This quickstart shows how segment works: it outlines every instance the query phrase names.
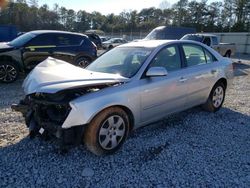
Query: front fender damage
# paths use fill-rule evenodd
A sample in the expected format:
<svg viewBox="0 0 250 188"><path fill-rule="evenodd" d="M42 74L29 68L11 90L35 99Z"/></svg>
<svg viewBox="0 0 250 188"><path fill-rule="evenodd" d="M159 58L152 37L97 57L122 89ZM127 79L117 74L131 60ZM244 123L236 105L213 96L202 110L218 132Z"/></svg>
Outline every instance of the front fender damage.
<svg viewBox="0 0 250 188"><path fill-rule="evenodd" d="M61 91L54 94L42 93L37 93L28 95L22 100L17 104L12 104L12 109L22 113L26 124L29 129L30 138L33 138L37 136L41 136L42 138L49 139L54 137L58 138L61 142L61 146L75 144L73 145L77 145L81 143L85 125L69 125L67 122L67 126L63 126L66 119L70 119L70 112L78 109L71 109L70 102L75 99L89 93L96 92L108 87L115 86L122 84L123 83L117 83L113 84L104 84L96 86L91 86L87 87L70 89Z"/></svg>

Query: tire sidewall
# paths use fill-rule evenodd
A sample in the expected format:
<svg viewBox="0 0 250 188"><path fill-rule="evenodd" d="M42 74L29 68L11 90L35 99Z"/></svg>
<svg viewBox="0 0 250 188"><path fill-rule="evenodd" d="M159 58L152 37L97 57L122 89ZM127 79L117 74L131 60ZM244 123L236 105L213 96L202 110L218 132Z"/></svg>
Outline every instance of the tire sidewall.
<svg viewBox="0 0 250 188"><path fill-rule="evenodd" d="M118 107L112 107L101 112L94 118L93 119L89 125L89 126L86 131L84 137L86 146L87 145L88 145L86 138L87 137L92 135L87 135L89 130L94 132L93 138L90 138L92 143L90 144L95 147L87 146L92 152L98 155L109 154L113 153L120 149L127 137L129 132L129 127L130 127L128 115L122 109ZM120 142L115 148L108 150L104 149L99 142L99 133L101 128L103 124L110 116L115 116L113 115L119 116L123 119L125 126L125 132L124 136Z"/></svg>
<svg viewBox="0 0 250 188"><path fill-rule="evenodd" d="M225 98L226 91L225 87L223 83L217 83L213 88L210 94L209 99L209 100L211 104L209 105L212 105L213 111L215 112L219 110L222 106L224 102ZM219 107L215 107L213 103L213 98L214 92L219 86L223 88L223 99Z"/></svg>
<svg viewBox="0 0 250 188"><path fill-rule="evenodd" d="M97 142L99 147L103 150L105 151L103 152L107 154L115 152L120 149L126 139L128 135L129 126L129 122L126 117L122 114L114 112L114 113L107 114L106 116L101 122L97 131L96 136L96 142ZM114 115L119 116L122 118L125 124L125 133L122 139L118 145L114 148L110 150L103 149L99 141L99 133L101 128L103 124L109 117L114 116Z"/></svg>
<svg viewBox="0 0 250 188"><path fill-rule="evenodd" d="M75 64L80 67L83 68L87 67L91 62L89 59L90 58L85 57L81 57L77 59ZM84 67L83 67L78 64L82 61L85 60L88 62L86 66Z"/></svg>

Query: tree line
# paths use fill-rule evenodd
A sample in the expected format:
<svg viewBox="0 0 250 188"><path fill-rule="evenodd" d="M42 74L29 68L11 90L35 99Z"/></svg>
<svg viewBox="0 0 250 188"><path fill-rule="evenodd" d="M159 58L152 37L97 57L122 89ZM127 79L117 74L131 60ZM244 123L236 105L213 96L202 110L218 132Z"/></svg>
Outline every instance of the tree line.
<svg viewBox="0 0 250 188"><path fill-rule="evenodd" d="M97 29L102 30L105 32L147 32L158 26L164 25L169 26L176 26L193 27L199 32L243 32L250 31L250 0L227 0L208 3L207 0L203 0L199 2L195 1L181 0L171 6L170 7L168 1L163 1L158 8L145 8L138 12L137 10L124 11L117 15L112 13L105 15L95 11L91 13L81 10L77 12L71 9L55 4L52 9L46 4L39 6L38 4L38 0L11 0L5 8L0 10L0 24L8 24L17 25L20 31L27 31L41 29L65 30L67 31L84 32L90 29Z"/></svg>

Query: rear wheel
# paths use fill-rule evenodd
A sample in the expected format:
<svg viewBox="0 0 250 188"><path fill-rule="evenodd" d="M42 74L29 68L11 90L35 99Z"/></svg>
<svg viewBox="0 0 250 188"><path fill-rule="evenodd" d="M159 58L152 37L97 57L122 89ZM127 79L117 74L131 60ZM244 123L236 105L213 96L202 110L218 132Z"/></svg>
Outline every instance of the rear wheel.
<svg viewBox="0 0 250 188"><path fill-rule="evenodd" d="M85 57L81 57L76 60L76 65L82 68L84 68L88 66L91 62L91 60L89 58Z"/></svg>
<svg viewBox="0 0 250 188"><path fill-rule="evenodd" d="M129 120L128 116L121 108L117 107L112 107L103 111L94 118L88 126L85 132L84 139L87 148L92 152L97 155L100 155L112 153L119 149L122 145L128 134L129 130Z"/></svg>
<svg viewBox="0 0 250 188"><path fill-rule="evenodd" d="M9 61L11 62L0 62L0 81L4 83L11 83L17 80L17 79L19 75L19 71L17 65L13 62Z"/></svg>
<svg viewBox="0 0 250 188"><path fill-rule="evenodd" d="M225 94L226 90L224 84L221 82L220 82L216 84L213 88L206 103L203 106L204 109L210 112L215 112L219 110L223 104L225 98Z"/></svg>
<svg viewBox="0 0 250 188"><path fill-rule="evenodd" d="M113 48L115 48L111 45L107 48L110 50Z"/></svg>

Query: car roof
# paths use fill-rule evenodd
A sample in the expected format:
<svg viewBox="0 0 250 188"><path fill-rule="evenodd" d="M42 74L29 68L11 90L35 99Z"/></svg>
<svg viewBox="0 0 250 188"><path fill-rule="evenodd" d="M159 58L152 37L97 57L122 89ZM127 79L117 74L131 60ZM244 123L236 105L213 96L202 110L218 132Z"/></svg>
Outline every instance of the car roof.
<svg viewBox="0 0 250 188"><path fill-rule="evenodd" d="M124 44L119 47L140 47L151 48L155 48L162 45L170 43L177 41L179 40L142 40L140 41L132 42L125 44Z"/></svg>
<svg viewBox="0 0 250 188"><path fill-rule="evenodd" d="M216 35L207 33L197 33L195 34L186 34L189 35L195 35L198 36L196 35L201 36L207 36L216 37Z"/></svg>
<svg viewBox="0 0 250 188"><path fill-rule="evenodd" d="M86 35L79 33L69 32L65 31L53 30L34 30L36 31L31 31L29 32L36 35L45 34L51 33L64 34L71 34L83 36L87 36Z"/></svg>

